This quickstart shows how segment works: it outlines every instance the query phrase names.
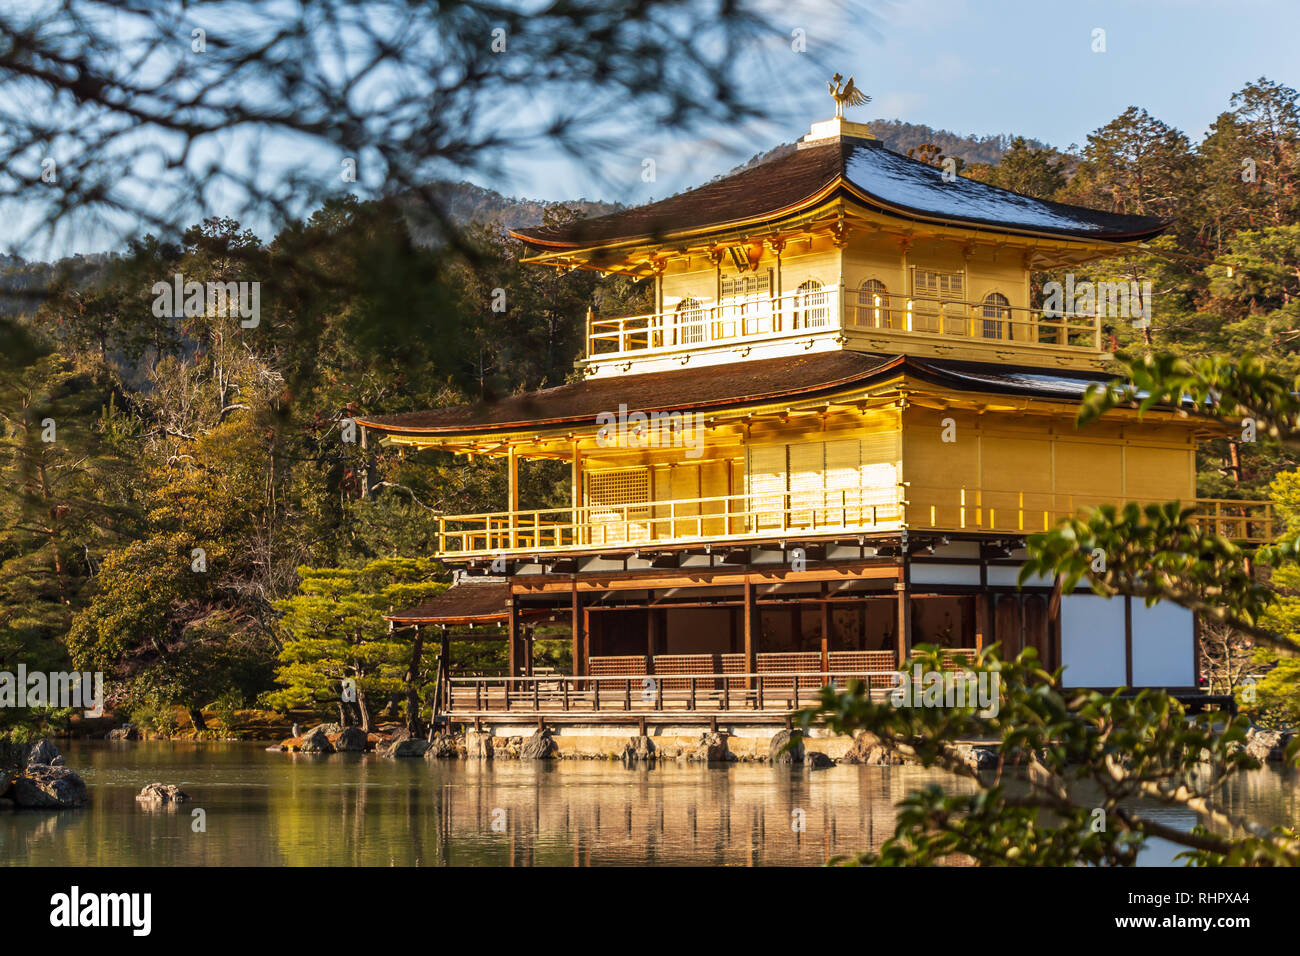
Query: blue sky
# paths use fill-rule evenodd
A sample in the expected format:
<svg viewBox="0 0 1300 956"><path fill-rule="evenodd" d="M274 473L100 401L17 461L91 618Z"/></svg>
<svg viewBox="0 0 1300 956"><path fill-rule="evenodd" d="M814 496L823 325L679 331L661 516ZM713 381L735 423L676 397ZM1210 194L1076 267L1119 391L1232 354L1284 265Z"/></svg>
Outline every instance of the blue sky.
<svg viewBox="0 0 1300 956"><path fill-rule="evenodd" d="M725 125L688 140L668 138L654 130L613 129L603 161L586 168L568 156L532 148L505 157L502 176L466 178L510 195L546 200L603 199L635 204L663 197L703 182L778 144L796 139L833 110L823 82L834 71L851 74L874 101L849 115L857 120L889 117L964 134L1018 133L1062 148L1084 143L1088 134L1134 104L1186 132L1195 142L1245 82L1264 76L1292 87L1300 85L1300 59L1294 47L1300 34L1300 1L1291 0L841 0L760 0L780 28L753 69L745 72L754 98L775 111L771 120L741 128ZM106 229L94 227L68 232L49 247L29 253L50 256L122 247ZM271 145L260 157L269 166L302 160L298 148ZM274 233L272 224L244 215L244 221L266 239ZM790 33L806 31L806 52L792 52ZM1105 30L1105 52L1093 52L1093 30ZM654 159L656 176L650 183L642 175L646 159ZM337 159L321 156L321 167L337 169Z"/></svg>
<svg viewBox="0 0 1300 956"><path fill-rule="evenodd" d="M870 4L871 18L856 16L849 22L818 23L816 16L776 14L791 28L804 26L809 36L807 56L824 67L818 72L852 74L874 101L850 114L857 119L889 118L924 124L962 134L1018 133L1062 148L1085 142L1087 135L1134 104L1187 133L1195 143L1244 83L1263 76L1295 88L1300 82L1300 3L1293 0L895 0ZM614 173L606 183L564 162L536 157L513 164L514 180L486 184L506 192L546 199L601 198L635 202L661 197L702 182L771 147L805 134L810 121L829 117L832 105L822 84L808 84L806 88L779 91L786 117L747 132L746 142L721 148L711 143L687 144L689 148L664 150L643 136L644 155L658 155L656 183L641 183L636 148L630 148L624 178ZM1106 52L1093 53L1093 29L1105 29ZM845 48L841 53L826 48L837 37Z"/></svg>

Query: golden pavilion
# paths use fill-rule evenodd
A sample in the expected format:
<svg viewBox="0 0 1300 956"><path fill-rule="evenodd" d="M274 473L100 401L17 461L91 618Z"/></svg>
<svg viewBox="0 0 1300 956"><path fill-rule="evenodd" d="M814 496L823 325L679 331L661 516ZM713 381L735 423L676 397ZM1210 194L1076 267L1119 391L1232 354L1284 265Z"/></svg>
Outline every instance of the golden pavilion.
<svg viewBox="0 0 1300 956"><path fill-rule="evenodd" d="M797 706L826 682L893 671L923 641L961 659L996 641L1005 656L1032 645L1049 667L1063 667L1066 686L1159 686L1194 695L1198 686L1194 616L1182 608L1076 593L1053 600L1051 579L1016 586L1026 536L1100 502L1195 500L1196 448L1206 426L1173 410L1109 413L1095 426L1075 428L1079 401L1090 384L1104 381L1110 341L1102 309L1049 309L1034 301L1031 272L1059 273L1142 246L1168 223L1039 200L965 178L886 149L865 126L839 117L815 124L797 145L763 162L662 201L571 224L516 230L536 266L620 273L653 281L654 311L634 316L587 315L580 381L490 403L357 420L389 444L498 458L508 475L508 498L495 513L442 516L437 557L457 569L457 584L426 605L392 617L396 626L503 625L510 650L506 679L453 681L438 690L441 711L470 720L510 708L530 715L592 713L729 720ZM569 463L572 495L563 508L521 510L518 463L537 458ZM548 616L571 626L573 674L535 675L529 621ZM1210 501L1203 506L1237 538L1256 534L1258 523Z"/></svg>

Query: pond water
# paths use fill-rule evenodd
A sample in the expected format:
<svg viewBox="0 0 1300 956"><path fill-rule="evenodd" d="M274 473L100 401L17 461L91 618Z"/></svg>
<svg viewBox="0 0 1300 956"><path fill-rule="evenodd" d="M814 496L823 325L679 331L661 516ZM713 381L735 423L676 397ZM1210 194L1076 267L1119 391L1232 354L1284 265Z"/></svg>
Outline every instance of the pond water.
<svg viewBox="0 0 1300 956"><path fill-rule="evenodd" d="M262 743L59 742L68 764L84 777L92 800L82 811L0 811L0 863L51 866L220 865L516 865L819 865L834 857L876 847L893 832L895 804L909 791L944 776L921 768L838 766L813 772L746 762L715 767L667 762L650 770L601 761L452 761L398 760L353 754L318 756L266 752ZM1266 767L1237 782L1219 797L1222 805L1268 824L1300 823L1300 787L1295 772ZM194 799L176 811L147 810L133 800L143 785L156 781L181 785ZM1147 865L1169 864L1176 849L1156 842L1142 857ZM1160 818L1186 829L1195 823L1192 813L1156 810ZM207 831L194 833L192 810L203 809Z"/></svg>

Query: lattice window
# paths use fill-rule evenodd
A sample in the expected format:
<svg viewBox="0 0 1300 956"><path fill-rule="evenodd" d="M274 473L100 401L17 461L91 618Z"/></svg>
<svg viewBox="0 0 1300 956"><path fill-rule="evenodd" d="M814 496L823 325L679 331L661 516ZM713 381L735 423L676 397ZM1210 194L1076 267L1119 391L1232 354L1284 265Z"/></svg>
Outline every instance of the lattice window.
<svg viewBox="0 0 1300 956"><path fill-rule="evenodd" d="M914 295L945 299L962 299L964 295L964 277L962 272L943 272L916 268L913 273Z"/></svg>
<svg viewBox="0 0 1300 956"><path fill-rule="evenodd" d="M891 328L888 295L885 284L877 279L867 279L860 287L858 296L857 325L873 328Z"/></svg>
<svg viewBox="0 0 1300 956"><path fill-rule="evenodd" d="M828 306L828 297L820 281L809 279L800 284L796 291L793 313L795 328L815 328L830 325L830 310Z"/></svg>
<svg viewBox="0 0 1300 956"><path fill-rule="evenodd" d="M681 299L676 308L675 315L677 338L677 344L692 344L704 342L706 337L705 320L705 313L701 301L690 297Z"/></svg>
<svg viewBox="0 0 1300 956"><path fill-rule="evenodd" d="M720 336L724 337L758 334L770 331L771 303L770 299L772 280L771 270L760 273L723 276L721 280Z"/></svg>
<svg viewBox="0 0 1300 956"><path fill-rule="evenodd" d="M648 469L634 468L593 471L585 474L584 489L589 521L592 526L593 543L613 543L645 540L649 537L650 497L650 478Z"/></svg>
<svg viewBox="0 0 1300 956"><path fill-rule="evenodd" d="M982 335L986 338L1009 338L1010 303L1006 296L996 292L992 292L987 295L983 301L982 312L983 317L982 328Z"/></svg>

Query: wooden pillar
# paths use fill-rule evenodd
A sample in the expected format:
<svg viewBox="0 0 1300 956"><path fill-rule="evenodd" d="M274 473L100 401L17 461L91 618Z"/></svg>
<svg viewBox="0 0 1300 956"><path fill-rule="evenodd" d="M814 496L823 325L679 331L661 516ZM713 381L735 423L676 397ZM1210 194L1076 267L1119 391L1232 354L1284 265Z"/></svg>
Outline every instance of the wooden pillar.
<svg viewBox="0 0 1300 956"><path fill-rule="evenodd" d="M590 672L590 659L592 655L593 641L592 631L595 621L591 614L590 608L583 608L583 666L584 676Z"/></svg>
<svg viewBox="0 0 1300 956"><path fill-rule="evenodd" d="M507 450L508 489L509 533L509 546L512 550L518 546L519 479L517 448L512 443Z"/></svg>
<svg viewBox="0 0 1300 956"><path fill-rule="evenodd" d="M744 623L743 628L745 667L747 673L754 673L756 669L756 658L757 648L761 635L760 610L757 604L756 589L752 581L747 576L744 585Z"/></svg>
<svg viewBox="0 0 1300 956"><path fill-rule="evenodd" d="M823 600L820 606L820 639L821 667L824 672L829 670L829 641L832 619L831 606L829 601Z"/></svg>
<svg viewBox="0 0 1300 956"><path fill-rule="evenodd" d="M450 707L451 697L449 682L450 658L450 648L449 630L447 625L440 625L440 634L439 656L435 682L435 691L433 709L433 719L436 724L441 716Z"/></svg>
<svg viewBox="0 0 1300 956"><path fill-rule="evenodd" d="M510 677L516 677L520 675L520 655L518 651L519 621L518 609L516 596L512 593L509 598L508 605L508 632L507 636L508 654L508 673Z"/></svg>
<svg viewBox="0 0 1300 956"><path fill-rule="evenodd" d="M896 595L896 646L897 664L901 667L910 654L912 646L911 628L912 620L910 590L907 572L907 565L904 563L899 566L899 580L895 583Z"/></svg>
<svg viewBox="0 0 1300 956"><path fill-rule="evenodd" d="M534 664L534 628L530 625L523 628L524 676L532 677Z"/></svg>
<svg viewBox="0 0 1300 956"><path fill-rule="evenodd" d="M990 595L986 592L982 592L975 595L974 624L975 647L978 651L982 651L986 644L990 643Z"/></svg>
<svg viewBox="0 0 1300 956"><path fill-rule="evenodd" d="M581 604L575 576L572 591L571 618L571 646L572 660L571 671L573 676L583 676L585 672L585 652L584 639L586 614Z"/></svg>
<svg viewBox="0 0 1300 956"><path fill-rule="evenodd" d="M581 453L578 440L574 439L572 443L571 484L571 502L573 533L573 544L578 545L585 543L583 532L582 507L583 497L582 482Z"/></svg>
<svg viewBox="0 0 1300 956"><path fill-rule="evenodd" d="M802 602L795 604L791 612L791 630L795 648L799 651L804 651L804 644L802 614Z"/></svg>

